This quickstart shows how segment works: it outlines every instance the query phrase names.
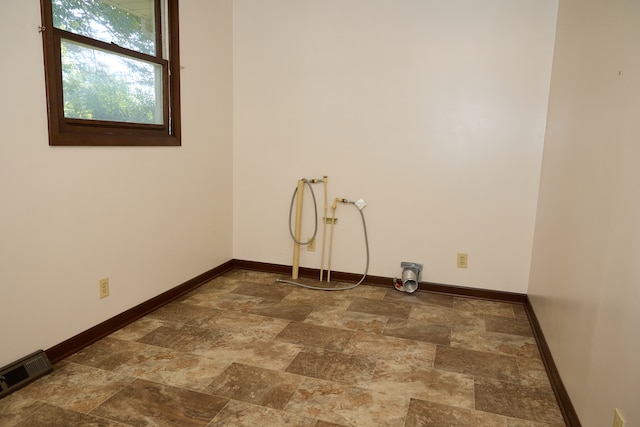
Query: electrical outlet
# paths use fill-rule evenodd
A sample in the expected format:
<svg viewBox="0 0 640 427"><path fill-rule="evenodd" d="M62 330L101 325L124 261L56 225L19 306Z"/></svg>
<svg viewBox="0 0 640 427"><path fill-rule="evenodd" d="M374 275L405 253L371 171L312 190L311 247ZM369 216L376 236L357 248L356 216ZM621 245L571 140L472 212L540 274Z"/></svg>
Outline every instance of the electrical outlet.
<svg viewBox="0 0 640 427"><path fill-rule="evenodd" d="M325 224L337 224L338 220L338 218L324 217L323 220Z"/></svg>
<svg viewBox="0 0 640 427"><path fill-rule="evenodd" d="M109 279L107 276L106 278L100 279L99 282L99 292L100 300L109 296Z"/></svg>
<svg viewBox="0 0 640 427"><path fill-rule="evenodd" d="M625 421L622 417L618 409L616 407L614 415L613 427L624 427L625 425Z"/></svg>
<svg viewBox="0 0 640 427"><path fill-rule="evenodd" d="M457 256L457 267L460 268L467 268L468 264L468 254L466 253L458 253Z"/></svg>
<svg viewBox="0 0 640 427"><path fill-rule="evenodd" d="M316 239L314 238L307 246L307 250L311 252L315 252L316 248Z"/></svg>

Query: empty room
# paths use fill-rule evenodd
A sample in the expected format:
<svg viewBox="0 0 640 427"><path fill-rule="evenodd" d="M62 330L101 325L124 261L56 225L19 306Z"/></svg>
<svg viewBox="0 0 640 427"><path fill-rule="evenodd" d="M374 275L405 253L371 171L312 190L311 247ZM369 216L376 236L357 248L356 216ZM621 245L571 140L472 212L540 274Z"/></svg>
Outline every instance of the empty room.
<svg viewBox="0 0 640 427"><path fill-rule="evenodd" d="M1 0L2 27L0 191L0 426L372 426L629 427L640 425L640 329L640 263L640 119L640 2L619 0Z"/></svg>

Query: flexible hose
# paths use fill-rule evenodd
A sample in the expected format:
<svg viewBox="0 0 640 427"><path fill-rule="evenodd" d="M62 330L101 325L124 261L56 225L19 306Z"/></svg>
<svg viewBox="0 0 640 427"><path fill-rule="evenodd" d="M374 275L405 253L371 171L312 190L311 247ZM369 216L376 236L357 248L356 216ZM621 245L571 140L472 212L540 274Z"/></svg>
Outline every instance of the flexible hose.
<svg viewBox="0 0 640 427"><path fill-rule="evenodd" d="M290 235L294 242L300 245L307 245L311 243L315 238L317 233L318 225L317 203L316 201L315 194L312 187L307 179L302 179L303 183L307 185L310 190L313 199L315 215L315 225L313 235L308 241L304 242L298 241L295 236L291 227L291 223L292 215L295 199L297 194L298 188L296 187L293 193L290 206L289 219L289 229Z"/></svg>
<svg viewBox="0 0 640 427"><path fill-rule="evenodd" d="M286 283L302 287L308 289L314 290L335 291L348 290L353 289L360 285L365 279L368 273L370 255L369 254L369 249L368 236L366 224L364 215L361 209L354 205L360 213L363 225L366 253L366 264L365 271L362 277L356 284L344 287L336 288L327 288L308 285L288 280L277 278L276 282L282 283Z"/></svg>

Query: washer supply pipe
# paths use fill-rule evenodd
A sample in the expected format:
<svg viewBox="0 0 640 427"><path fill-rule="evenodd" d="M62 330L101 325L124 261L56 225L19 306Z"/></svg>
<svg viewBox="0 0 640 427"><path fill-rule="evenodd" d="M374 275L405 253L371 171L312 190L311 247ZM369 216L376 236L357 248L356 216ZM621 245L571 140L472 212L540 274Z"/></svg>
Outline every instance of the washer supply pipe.
<svg viewBox="0 0 640 427"><path fill-rule="evenodd" d="M317 222L318 218L317 209L317 204L314 192L310 184L324 182L324 179L312 179L308 180L304 178L298 180L298 184L292 195L291 204L289 212L289 231L294 243L294 252L292 274L292 278L298 279L299 269L300 246L307 245L311 243L315 240L318 226ZM311 238L306 241L301 241L302 215L304 185L309 186L313 201L315 216L314 214L315 223L313 235ZM296 200L297 196L295 228L295 232L292 228L291 223L294 203Z"/></svg>
<svg viewBox="0 0 640 427"><path fill-rule="evenodd" d="M294 245L293 263L292 272L292 277L294 280L298 279L299 271L300 247L301 236L303 199L303 194L304 190L305 180L301 179L299 181L298 179L297 192L296 217L295 222Z"/></svg>
<svg viewBox="0 0 640 427"><path fill-rule="evenodd" d="M347 204L354 204L354 202L344 198L335 198L333 203L331 207L332 211L330 234L329 250L328 257L327 278L327 282L330 282L331 266L332 251L333 239L333 234L335 222L335 212L337 208L337 203L339 202Z"/></svg>
<svg viewBox="0 0 640 427"><path fill-rule="evenodd" d="M324 190L324 195L323 218L323 223L322 242L321 251L322 249L321 258L321 264L319 280L321 282L323 281L323 277L325 262L325 255L326 233L327 219L328 199L327 192L328 176L323 176Z"/></svg>

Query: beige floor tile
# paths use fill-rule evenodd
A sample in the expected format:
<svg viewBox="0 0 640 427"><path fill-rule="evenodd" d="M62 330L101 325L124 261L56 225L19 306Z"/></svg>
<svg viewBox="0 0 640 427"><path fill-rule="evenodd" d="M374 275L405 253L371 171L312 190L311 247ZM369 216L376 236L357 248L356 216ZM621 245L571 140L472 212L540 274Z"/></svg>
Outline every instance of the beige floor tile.
<svg viewBox="0 0 640 427"><path fill-rule="evenodd" d="M276 370L271 370L237 363L233 363L206 388L205 392L214 395L276 409L283 409L304 379L304 377Z"/></svg>
<svg viewBox="0 0 640 427"><path fill-rule="evenodd" d="M528 317L524 304L513 304L514 313L516 318L525 319L529 320L528 319Z"/></svg>
<svg viewBox="0 0 640 427"><path fill-rule="evenodd" d="M562 424L562 417L551 389L544 389L515 384L484 378L475 378L475 389L476 409L515 418L531 421L554 424Z"/></svg>
<svg viewBox="0 0 640 427"><path fill-rule="evenodd" d="M555 424L541 423L513 418L507 418L507 427L566 427L565 423L563 422Z"/></svg>
<svg viewBox="0 0 640 427"><path fill-rule="evenodd" d="M488 332L478 328L462 326L458 326L452 328L451 347L473 350L520 357L538 357L539 353L537 345L534 338L517 335L506 334L494 332Z"/></svg>
<svg viewBox="0 0 640 427"><path fill-rule="evenodd" d="M402 302L374 300L363 298L354 298L348 308L348 310L393 318L408 319L411 309L411 304Z"/></svg>
<svg viewBox="0 0 640 427"><path fill-rule="evenodd" d="M291 286L286 284L276 283L271 282L267 283L243 282L239 282L236 287L229 291L230 293L256 297L274 300L281 300L291 292Z"/></svg>
<svg viewBox="0 0 640 427"><path fill-rule="evenodd" d="M470 409L461 408L444 405L428 401L412 399L409 408L405 424L405 427L442 427L446 426L465 427L474 427L485 426L490 427L508 427L506 418L502 416Z"/></svg>
<svg viewBox="0 0 640 427"><path fill-rule="evenodd" d="M215 329L229 333L250 335L256 338L266 338L271 339L285 327L289 322L283 319L240 312L236 311L225 310L214 317L209 318L199 322L194 322L193 325L205 329Z"/></svg>
<svg viewBox="0 0 640 427"><path fill-rule="evenodd" d="M186 302L192 297L197 295L201 298L205 299L219 293L227 293L237 287L237 283L234 281L228 281L223 276L212 280L180 297L175 302Z"/></svg>
<svg viewBox="0 0 640 427"><path fill-rule="evenodd" d="M334 423L321 420L318 420L314 427L346 427L343 425Z"/></svg>
<svg viewBox="0 0 640 427"><path fill-rule="evenodd" d="M69 357L65 361L107 370L113 370L146 349L147 345L136 342L123 340L110 337L106 337Z"/></svg>
<svg viewBox="0 0 640 427"><path fill-rule="evenodd" d="M306 417L293 414L283 411L239 401L232 400L218 413L207 427L245 427L268 426L317 427L323 426L313 418Z"/></svg>
<svg viewBox="0 0 640 427"><path fill-rule="evenodd" d="M409 318L413 320L425 321L431 323L444 325L452 327L461 326L472 327L478 329L484 329L485 327L483 315L471 312L465 312L448 307L432 306L426 306L422 304L413 306Z"/></svg>
<svg viewBox="0 0 640 427"><path fill-rule="evenodd" d="M306 318L303 322L323 326L358 331L365 331L380 334L383 330L388 320L387 317L351 311L347 311L343 309L332 306L318 306Z"/></svg>
<svg viewBox="0 0 640 427"><path fill-rule="evenodd" d="M322 306L330 306L339 307L345 309L351 304L351 300L344 298L336 298L336 292L342 292L340 291L330 291L326 292L322 291L312 290L302 288L291 285L293 287L291 291L287 296L282 299L285 301L294 301L300 303L311 305L315 307Z"/></svg>
<svg viewBox="0 0 640 427"><path fill-rule="evenodd" d="M383 361L379 360L373 377L370 381L358 385L381 393L420 399L457 407L474 408L474 382L472 376L428 368L422 368L405 363Z"/></svg>
<svg viewBox="0 0 640 427"><path fill-rule="evenodd" d="M276 340L304 346L325 349L335 351L342 351L353 335L352 331L341 329L315 325L307 323L293 322L288 325L276 336Z"/></svg>
<svg viewBox="0 0 640 427"><path fill-rule="evenodd" d="M146 317L144 317L135 321L121 329L109 335L109 337L124 340L135 341L139 339L160 327L165 325L167 322Z"/></svg>
<svg viewBox="0 0 640 427"><path fill-rule="evenodd" d="M436 345L431 343L413 340L381 335L374 333L357 331L353 336L344 350L344 353L361 355L373 357L379 360L409 364L425 368L432 368L435 357Z"/></svg>
<svg viewBox="0 0 640 427"><path fill-rule="evenodd" d="M24 425L24 420L28 419L32 414L45 406L45 403L26 397L18 392L0 399L0 418L4 427L14 427L21 423Z"/></svg>
<svg viewBox="0 0 640 427"><path fill-rule="evenodd" d="M485 314L485 326L487 331L491 332L495 332L528 337L533 337L533 333L528 319L516 318L513 319L504 317Z"/></svg>
<svg viewBox="0 0 640 427"><path fill-rule="evenodd" d="M240 282L250 282L260 284L266 284L275 283L276 278L280 276L276 274L257 271L245 270L241 269L237 269L229 272L217 279L225 283L231 283L236 284Z"/></svg>
<svg viewBox="0 0 640 427"><path fill-rule="evenodd" d="M454 309L470 314L487 314L511 318L515 318L514 304L510 303L469 298L465 297L454 297L453 304Z"/></svg>
<svg viewBox="0 0 640 427"><path fill-rule="evenodd" d="M133 378L109 371L78 364L68 363L59 369L55 369L53 373L39 379L25 388L18 391L22 396L30 398L56 406L82 413L88 413L111 396L121 390L133 381Z"/></svg>
<svg viewBox="0 0 640 427"><path fill-rule="evenodd" d="M150 333L139 339L138 342L161 347L170 348L178 351L189 352L196 354L207 351L225 334L222 331L213 329L205 329L183 324L168 324L158 328Z"/></svg>
<svg viewBox="0 0 640 427"><path fill-rule="evenodd" d="M231 310L243 312L248 312L255 306L264 300L258 297L236 294L232 294L228 292L213 292L211 293L196 293L189 298L183 301L183 303L193 305L220 309L221 310Z"/></svg>
<svg viewBox="0 0 640 427"><path fill-rule="evenodd" d="M45 404L42 408L26 417L15 424L5 424L5 420L1 419L3 427L28 427L77 426L106 427L122 427L122 424L113 421L74 411L51 405Z"/></svg>
<svg viewBox="0 0 640 427"><path fill-rule="evenodd" d="M272 317L301 322L313 311L314 306L290 301L281 301L265 300L255 305L249 312L253 314Z"/></svg>
<svg viewBox="0 0 640 427"><path fill-rule="evenodd" d="M390 318L385 327L383 333L384 335L415 340L444 345L450 345L452 327L446 325L436 324L419 320L407 320L394 318Z"/></svg>
<svg viewBox="0 0 640 427"><path fill-rule="evenodd" d="M380 287L362 285L350 290L347 292L337 291L333 291L332 297L338 300L342 299L346 300L350 300L362 298L374 300L383 300L387 293L387 289ZM336 287L348 287L354 285L351 283L341 283L337 282Z"/></svg>
<svg viewBox="0 0 640 427"><path fill-rule="evenodd" d="M521 384L534 387L550 389L551 386L543 363L541 359L537 357L518 357L517 362L521 380Z"/></svg>
<svg viewBox="0 0 640 427"><path fill-rule="evenodd" d="M224 363L230 364L234 362L252 365L268 369L275 369L284 370L298 354L302 350L302 346L290 343L267 339L259 339L241 334L227 334L213 345L196 351L195 354L202 356Z"/></svg>
<svg viewBox="0 0 640 427"><path fill-rule="evenodd" d="M178 302L173 302L154 311L147 316L147 318L176 323L191 324L200 322L204 319L214 317L222 312L212 308Z"/></svg>
<svg viewBox="0 0 640 427"><path fill-rule="evenodd" d="M202 391L228 366L227 362L208 358L161 347L146 346L146 348L130 359L116 368L115 372L126 376L133 377L167 385L198 391Z"/></svg>
<svg viewBox="0 0 640 427"><path fill-rule="evenodd" d="M385 300L396 301L407 303L412 303L429 306L438 306L448 308L453 308L453 296L428 292L421 292L407 293L398 291L394 289L389 289L385 296Z"/></svg>
<svg viewBox="0 0 640 427"><path fill-rule="evenodd" d="M294 373L299 375L332 381L344 384L349 384L364 383L370 381L374 372L376 365L376 360L367 356L351 355L332 351L308 348L301 351L286 369L286 372Z"/></svg>
<svg viewBox="0 0 640 427"><path fill-rule="evenodd" d="M438 346L434 363L434 368L453 372L457 372L482 377L486 377L514 383L520 383L520 380L516 358L514 357L471 350L460 349L446 346Z"/></svg>
<svg viewBox="0 0 640 427"><path fill-rule="evenodd" d="M308 417L312 417L324 421L344 426L373 427L402 427L407 412L409 400L404 397L384 394L362 388L313 379L309 379L304 382L285 407L285 411Z"/></svg>
<svg viewBox="0 0 640 427"><path fill-rule="evenodd" d="M213 418L227 403L228 399L138 379L111 397L101 405L92 411L91 415L131 425L150 425L171 427L175 426L188 427L205 427Z"/></svg>

